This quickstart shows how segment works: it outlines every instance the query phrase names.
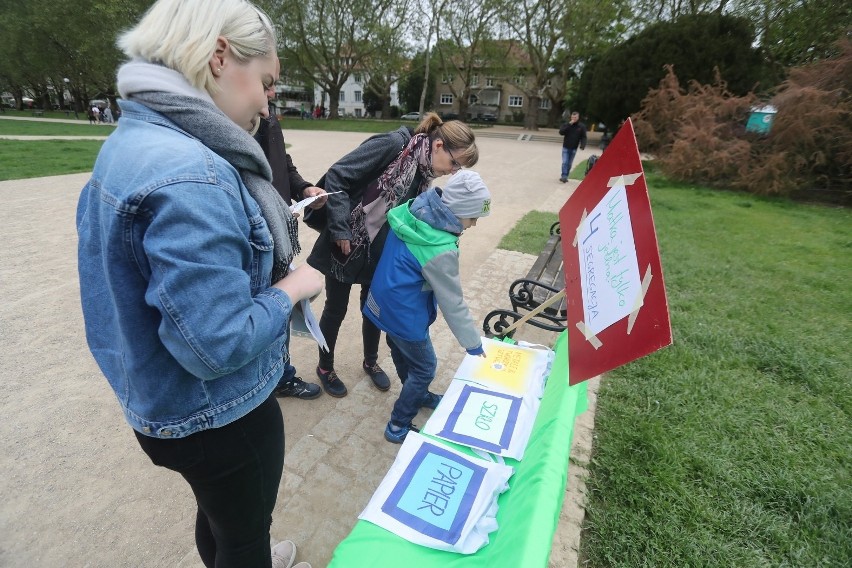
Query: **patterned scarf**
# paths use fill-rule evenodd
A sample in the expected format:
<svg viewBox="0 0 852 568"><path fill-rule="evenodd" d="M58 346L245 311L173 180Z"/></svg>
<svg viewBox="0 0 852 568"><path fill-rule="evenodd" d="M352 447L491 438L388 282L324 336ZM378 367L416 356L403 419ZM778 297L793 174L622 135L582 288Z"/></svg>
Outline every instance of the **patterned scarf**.
<svg viewBox="0 0 852 568"><path fill-rule="evenodd" d="M413 193L414 197L427 189L435 176L431 169L431 142L427 134L417 134L411 138L406 146L377 179L370 182L363 193L361 202L351 212L349 221L352 237L350 242L351 252L346 258L336 254L332 254L331 273L336 278L344 282L343 272L346 265L361 258L366 254L369 262L369 246L386 222L388 211L401 203L411 188L419 172L420 180Z"/></svg>
<svg viewBox="0 0 852 568"><path fill-rule="evenodd" d="M272 185L271 168L260 146L249 133L239 127L218 108L206 94L193 88L180 73L161 66L139 62L132 62L123 66L118 72L118 87L123 97L141 104L163 115L232 165L238 172L249 193L258 204L272 235L274 241L272 276L273 283L284 277L294 256L299 252L298 225L287 205Z"/></svg>

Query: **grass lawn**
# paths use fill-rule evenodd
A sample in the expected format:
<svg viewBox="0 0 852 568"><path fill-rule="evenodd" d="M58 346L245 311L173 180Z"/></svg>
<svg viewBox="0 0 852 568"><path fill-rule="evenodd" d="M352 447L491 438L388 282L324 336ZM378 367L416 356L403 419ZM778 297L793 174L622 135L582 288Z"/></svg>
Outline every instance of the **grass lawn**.
<svg viewBox="0 0 852 568"><path fill-rule="evenodd" d="M105 124L91 125L87 123L73 124L33 120L22 121L18 120L0 120L0 135L16 136L21 135L52 136L107 136L113 131L114 126Z"/></svg>
<svg viewBox="0 0 852 568"><path fill-rule="evenodd" d="M586 520L581 546L581 566L762 567L852 566L852 360L850 347L852 302L852 214L847 210L799 204L676 184L650 173L648 179L674 330L674 345L609 373L599 393ZM547 222L538 221L539 231L546 233Z"/></svg>
<svg viewBox="0 0 852 568"><path fill-rule="evenodd" d="M91 140L68 141L62 140L38 141L0 140L0 180L19 179L84 172L91 170L98 152L103 142Z"/></svg>

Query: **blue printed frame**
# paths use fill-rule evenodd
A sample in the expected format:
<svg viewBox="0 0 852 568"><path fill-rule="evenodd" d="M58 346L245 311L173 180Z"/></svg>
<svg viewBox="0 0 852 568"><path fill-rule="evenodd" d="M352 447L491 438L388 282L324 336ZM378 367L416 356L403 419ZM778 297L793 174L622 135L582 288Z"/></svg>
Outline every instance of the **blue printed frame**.
<svg viewBox="0 0 852 568"><path fill-rule="evenodd" d="M442 438L464 445L482 449L498 455L503 451L508 450L517 422L522 402L521 398L465 384L454 407L451 411L443 428L437 435ZM475 393L486 394L512 401L500 440L499 445L474 437L454 432L462 411L470 396Z"/></svg>
<svg viewBox="0 0 852 568"><path fill-rule="evenodd" d="M469 518L470 511L487 473L487 468L477 464L457 454L439 446L430 443L424 442L414 455L385 502L381 505L381 510L386 514L412 529L425 535L449 544L455 544L461 536L465 524ZM455 517L452 522L449 529L442 529L427 521L400 508L399 503L412 480L415 473L430 454L442 457L473 471L470 482L466 488Z"/></svg>

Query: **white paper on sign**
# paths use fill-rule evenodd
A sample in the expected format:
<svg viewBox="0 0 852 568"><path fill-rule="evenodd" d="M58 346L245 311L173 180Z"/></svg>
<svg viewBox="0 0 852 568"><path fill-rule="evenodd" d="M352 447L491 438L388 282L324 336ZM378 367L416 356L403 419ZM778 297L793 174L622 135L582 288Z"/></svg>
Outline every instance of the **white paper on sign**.
<svg viewBox="0 0 852 568"><path fill-rule="evenodd" d="M320 195L309 197L297 202L292 204L289 209L294 214L301 212L303 209L322 197L335 194L337 193L341 193L341 191L332 192L324 193Z"/></svg>
<svg viewBox="0 0 852 568"><path fill-rule="evenodd" d="M585 324L593 334L597 334L611 325L627 316L642 304L641 299L637 306L637 298L641 298L641 282L625 186L623 184L612 187L584 221L578 233L578 249Z"/></svg>

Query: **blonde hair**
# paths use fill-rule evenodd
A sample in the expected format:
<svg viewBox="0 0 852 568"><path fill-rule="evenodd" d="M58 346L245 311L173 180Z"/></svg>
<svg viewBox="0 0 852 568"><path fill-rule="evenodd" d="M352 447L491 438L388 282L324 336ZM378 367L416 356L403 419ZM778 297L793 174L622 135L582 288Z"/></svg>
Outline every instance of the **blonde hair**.
<svg viewBox="0 0 852 568"><path fill-rule="evenodd" d="M158 0L145 14L136 26L121 35L117 42L118 47L130 58L163 65L181 73L195 87L214 95L219 89L208 64L216 48L218 36L226 38L237 61L243 63L253 58L269 56L275 52L277 43L275 30L268 16L257 7L245 0Z"/></svg>
<svg viewBox="0 0 852 568"><path fill-rule="evenodd" d="M435 112L429 112L423 118L415 130L415 134L428 134L431 140L441 138L450 151L454 151L454 158L466 167L471 167L478 162L478 149L475 143L475 136L471 129L464 123L458 120L451 120L445 123Z"/></svg>

